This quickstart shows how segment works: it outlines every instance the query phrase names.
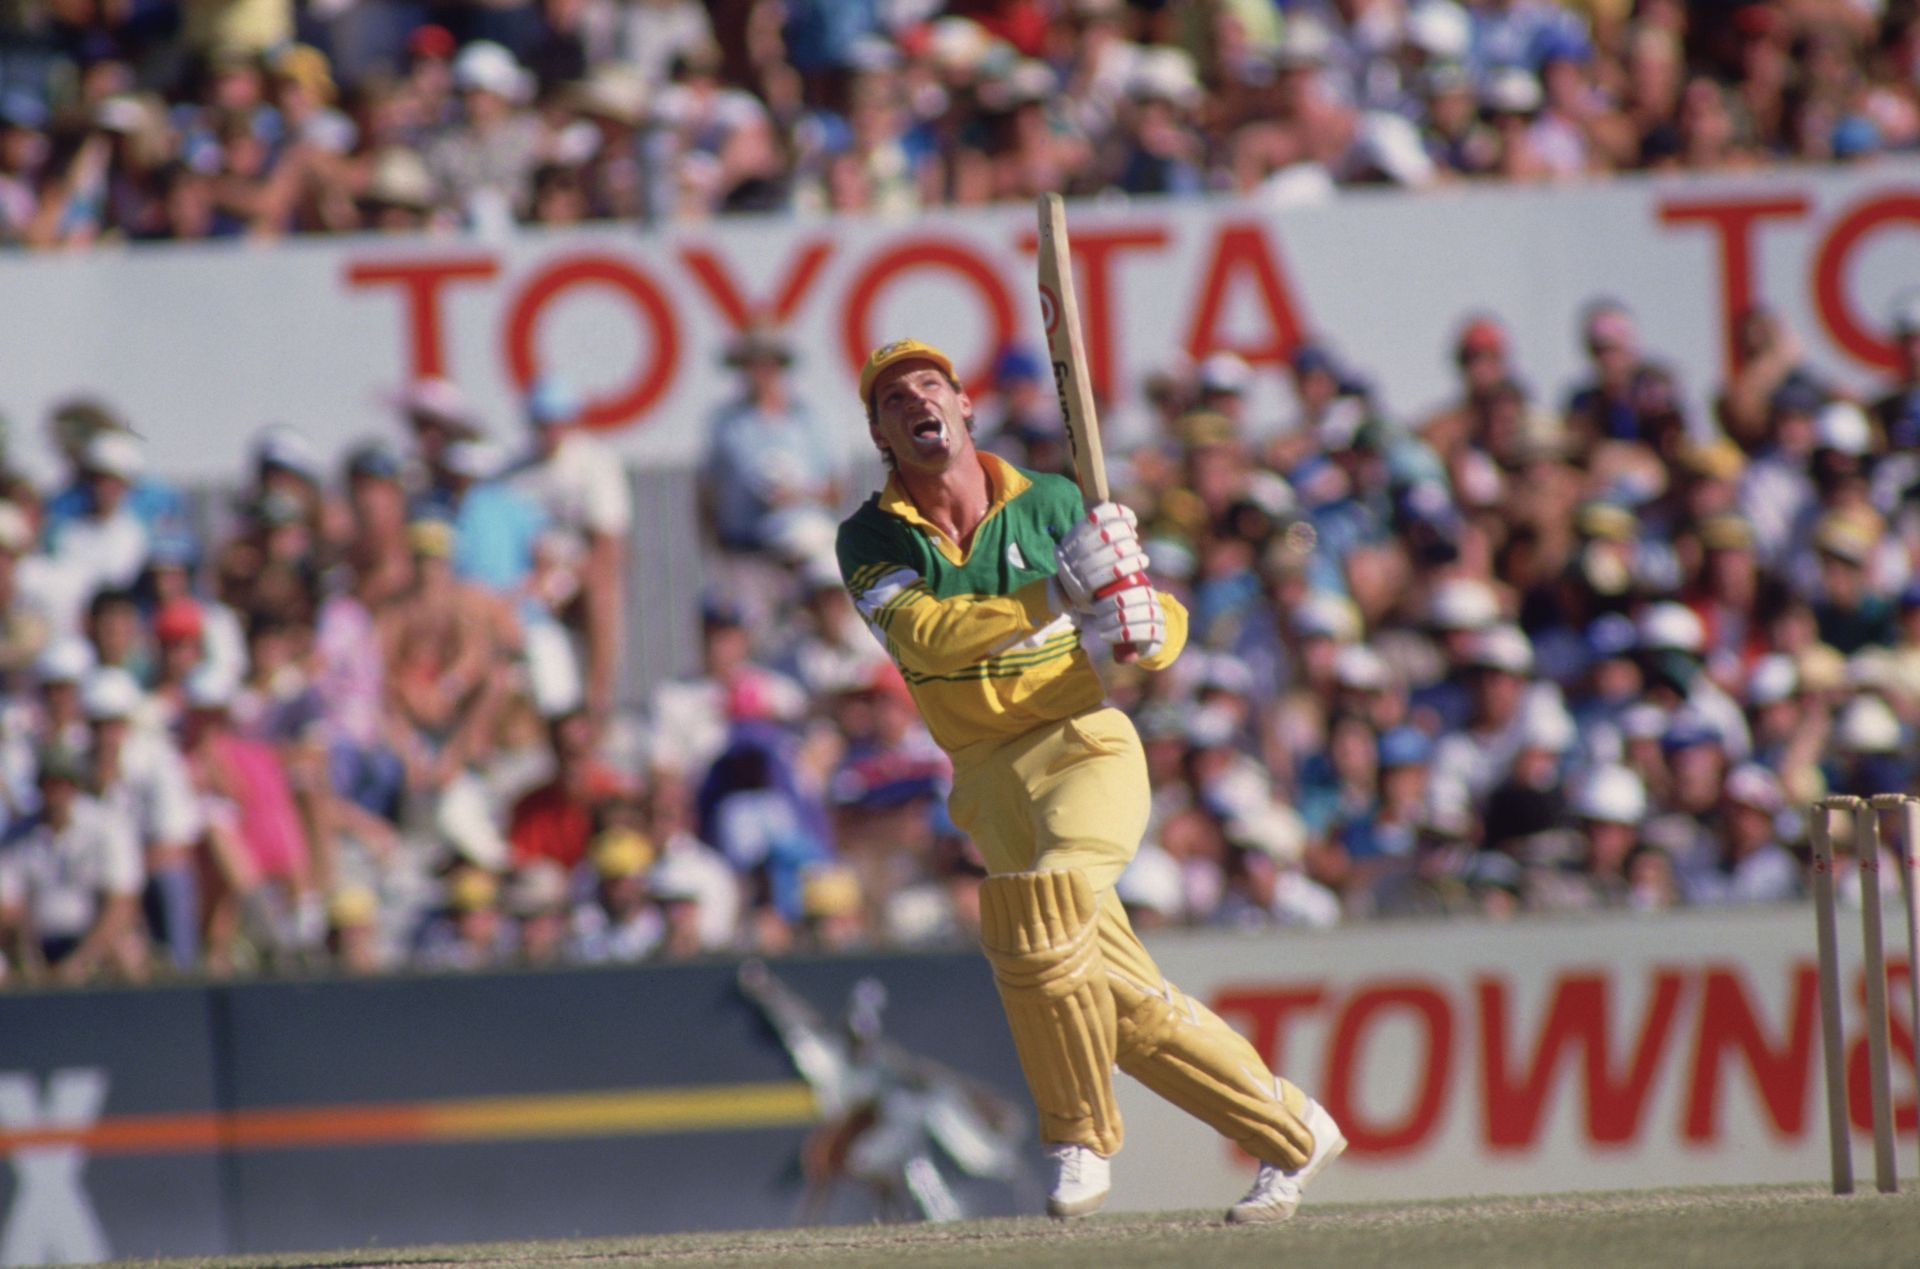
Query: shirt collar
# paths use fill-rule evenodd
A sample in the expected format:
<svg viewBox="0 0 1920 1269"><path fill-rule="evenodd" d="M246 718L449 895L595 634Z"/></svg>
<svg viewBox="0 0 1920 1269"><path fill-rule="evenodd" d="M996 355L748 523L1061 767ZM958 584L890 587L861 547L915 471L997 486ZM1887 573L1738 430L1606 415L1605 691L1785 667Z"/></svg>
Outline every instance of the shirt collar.
<svg viewBox="0 0 1920 1269"><path fill-rule="evenodd" d="M924 517L905 490L897 474L890 474L879 500L880 509L908 522L930 535L949 558L959 562L965 556L945 534ZM976 451L976 457L988 480L990 501L983 523L1016 497L1032 487L1032 483L1022 472L1000 457L985 451Z"/></svg>

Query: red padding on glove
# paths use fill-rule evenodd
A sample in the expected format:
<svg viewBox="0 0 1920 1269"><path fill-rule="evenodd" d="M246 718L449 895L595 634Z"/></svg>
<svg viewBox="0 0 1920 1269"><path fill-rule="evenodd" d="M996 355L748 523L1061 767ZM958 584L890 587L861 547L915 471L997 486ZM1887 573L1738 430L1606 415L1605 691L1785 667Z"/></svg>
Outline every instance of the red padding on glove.
<svg viewBox="0 0 1920 1269"><path fill-rule="evenodd" d="M1093 592L1093 599L1103 599L1127 589L1151 585L1150 579L1143 573L1136 573L1125 576L1105 585Z"/></svg>

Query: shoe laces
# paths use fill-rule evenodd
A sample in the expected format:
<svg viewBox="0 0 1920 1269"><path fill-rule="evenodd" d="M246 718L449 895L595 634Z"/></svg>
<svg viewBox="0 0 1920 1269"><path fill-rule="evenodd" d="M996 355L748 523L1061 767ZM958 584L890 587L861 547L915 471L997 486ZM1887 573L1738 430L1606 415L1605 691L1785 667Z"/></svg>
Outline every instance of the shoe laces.
<svg viewBox="0 0 1920 1269"><path fill-rule="evenodd" d="M1087 1157L1091 1152L1080 1146L1068 1144L1051 1148L1051 1152L1058 1167L1060 1180L1064 1183L1077 1183L1084 1179L1084 1175L1087 1165Z"/></svg>

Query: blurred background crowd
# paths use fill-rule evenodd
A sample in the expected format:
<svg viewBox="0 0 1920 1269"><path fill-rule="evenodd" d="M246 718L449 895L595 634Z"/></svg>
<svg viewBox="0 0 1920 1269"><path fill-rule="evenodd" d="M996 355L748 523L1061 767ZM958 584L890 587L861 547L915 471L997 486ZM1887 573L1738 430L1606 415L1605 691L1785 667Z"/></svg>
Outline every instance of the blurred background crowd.
<svg viewBox="0 0 1920 1269"><path fill-rule="evenodd" d="M1068 195L1228 193L1296 204L1360 181L1426 188L1464 179L1555 180L1632 170L1726 170L1779 161L1861 161L1920 142L1920 4L1839 0L1474 0L442 0L3 0L0 4L0 241L47 247L95 242L464 227L497 233L516 223L563 224L605 218L669 224L729 212L892 211Z"/></svg>
<svg viewBox="0 0 1920 1269"><path fill-rule="evenodd" d="M0 931L17 979L313 967L438 969L955 943L972 935L980 865L943 810L950 772L894 668L851 604L832 557L835 519L877 483L878 463L848 463L787 385L799 350L780 330L751 328L726 351L739 391L711 414L697 539L707 581L697 670L626 701L617 686L630 492L563 382L535 383L515 443L501 443L450 381L419 381L396 398L391 430L326 471L300 433L264 428L231 504L189 500L146 472L141 441L109 404L77 397L49 420L72 473L55 489L10 476L0 488L0 801ZM1290 357L1291 412L1251 418L1248 365L1229 352L1157 369L1144 385L1154 424L1112 460L1118 496L1138 511L1156 577L1193 615L1189 650L1162 675L1102 664L1146 742L1156 797L1151 831L1119 892L1142 927L1327 925L1348 919L1785 901L1803 893L1811 799L1912 789L1920 697L1920 291L1890 315L1903 368L1868 401L1839 394L1773 313L1748 315L1740 367L1695 419L1626 308L1597 298L1578 321L1591 376L1536 397L1496 318L1463 314L1454 344L1458 397L1425 417L1389 418L1370 395L1364 363L1309 341ZM1066 443L1039 358L1013 347L973 392L980 443L1024 466L1062 470Z"/></svg>
<svg viewBox="0 0 1920 1269"><path fill-rule="evenodd" d="M793 332L751 326L725 352L737 391L709 414L698 518L683 545L706 579L697 670L633 696L625 621L650 584L630 563L632 489L564 381L537 380L511 420L487 417L446 379L407 385L374 435L334 465L311 436L266 426L217 498L160 479L140 437L140 403L74 395L43 420L67 468L51 483L0 469L0 969L14 983L333 967L362 972L948 944L971 937L979 863L943 810L949 769L836 573L833 526L881 476L844 446L854 403L797 399ZM1151 833L1119 889L1141 927L1323 925L1356 918L1784 901L1802 892L1810 799L1911 789L1920 692L1920 293L1884 314L1901 367L1872 394L1847 395L1773 312L1742 317L1736 369L1699 413L1627 308L1598 296L1569 331L1590 362L1581 382L1535 383L1497 318L1459 314L1456 398L1426 415L1390 415L1369 389L1368 351L1307 340L1292 352L1284 411L1254 412L1250 368L1230 353L1156 367L1112 456L1117 495L1139 512L1157 579L1192 611L1191 647L1165 675L1101 666L1147 742L1156 799ZM651 221L750 209L908 208L1068 191L1307 193L1340 180L1432 181L1851 157L1913 144L1917 23L1910 5L1415 3L713 3L0 2L0 238L35 243L611 217ZM1033 349L1009 347L973 392L980 443L1027 467L1061 471L1069 460L1047 371Z"/></svg>

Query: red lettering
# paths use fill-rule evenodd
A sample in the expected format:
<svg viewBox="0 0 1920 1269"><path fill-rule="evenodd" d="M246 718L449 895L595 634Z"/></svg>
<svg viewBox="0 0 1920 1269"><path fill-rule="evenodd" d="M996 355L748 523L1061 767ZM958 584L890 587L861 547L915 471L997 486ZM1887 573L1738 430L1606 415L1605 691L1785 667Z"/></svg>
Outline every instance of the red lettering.
<svg viewBox="0 0 1920 1269"><path fill-rule="evenodd" d="M447 375L442 330L440 299L443 289L456 281L485 281L498 274L499 264L488 255L424 260L383 260L377 263L350 264L346 271L347 284L356 288L391 285L399 288L405 309L405 319L408 336L407 371L412 380Z"/></svg>
<svg viewBox="0 0 1920 1269"><path fill-rule="evenodd" d="M579 287L604 287L629 302L651 337L652 357L640 366L626 386L611 395L588 400L581 418L590 426L604 428L622 425L640 416L665 392L677 365L679 334L673 312L660 288L644 272L626 260L606 255L586 253L562 257L537 275L513 303L504 330L504 354L514 382L523 390L539 372L536 335L542 312L565 293Z"/></svg>
<svg viewBox="0 0 1920 1269"><path fill-rule="evenodd" d="M689 247L682 250L681 259L697 282L702 286L733 330L739 332L757 319L780 325L789 322L832 252L830 242L819 240L801 246L771 298L754 305L745 298L721 258L715 253L703 247Z"/></svg>
<svg viewBox="0 0 1920 1269"><path fill-rule="evenodd" d="M1756 224L1767 219L1796 219L1805 215L1809 205L1803 196L1767 199L1669 203L1660 207L1660 220L1667 225L1703 224L1715 236L1720 276L1722 342L1726 371L1730 376L1740 368L1735 325L1753 307L1758 288L1752 247Z"/></svg>
<svg viewBox="0 0 1920 1269"><path fill-rule="evenodd" d="M1653 996L1636 1038L1628 1071L1617 1079L1609 1064L1609 993L1604 973L1565 974L1555 981L1547 1017L1530 1059L1520 1072L1509 1074L1507 985L1497 979L1483 978L1477 982L1484 1064L1484 1099L1488 1145L1499 1150L1523 1149L1535 1143L1562 1057L1577 1047L1582 1050L1588 1137L1595 1143L1620 1143L1631 1139L1638 1127L1655 1070L1664 1049L1681 989L1681 975L1666 969L1655 974Z"/></svg>
<svg viewBox="0 0 1920 1269"><path fill-rule="evenodd" d="M1907 981L1908 968L1904 962L1886 961L1888 1010L1890 1075L1894 1075L1890 1107L1896 1134L1920 1128L1920 1089L1915 1089L1915 1099L1901 1100L1899 1086L1913 1070L1914 1029L1900 1006L1910 1008L1911 997ZM1857 1129L1870 1132L1872 1125L1870 1093L1868 1038L1864 1030L1847 1048L1849 1118ZM1859 974L1852 993L1857 1018L1865 1019L1865 972Z"/></svg>
<svg viewBox="0 0 1920 1269"><path fill-rule="evenodd" d="M1219 993L1211 1003L1213 1011L1231 1023L1235 1014L1243 1017L1247 1023L1240 1028L1273 1071L1282 1073L1286 1070L1285 1049L1286 1031L1295 1013L1318 1009L1325 999L1324 985L1316 984L1293 989L1229 988Z"/></svg>
<svg viewBox="0 0 1920 1269"><path fill-rule="evenodd" d="M885 287L911 273L932 270L952 274L975 291L987 310L989 333L983 360L960 376L963 383L989 383L994 358L1013 341L1016 324L1012 301L993 266L969 248L946 239L914 238L899 243L872 259L850 285L843 317L843 347L849 368L855 372L878 341L870 328L871 311Z"/></svg>
<svg viewBox="0 0 1920 1269"><path fill-rule="evenodd" d="M1164 248L1170 238L1165 228L1074 228L1071 237L1071 251L1090 378L1095 394L1103 402L1113 400L1125 383L1125 368L1121 365L1114 331L1116 266L1121 251ZM1028 231L1020 240L1021 249L1031 255L1037 251L1037 234Z"/></svg>
<svg viewBox="0 0 1920 1269"><path fill-rule="evenodd" d="M1874 331L1858 316L1846 291L1846 273L1852 257L1868 236L1892 225L1920 225L1920 194L1899 194L1870 199L1846 214L1832 229L1818 251L1813 270L1813 288L1817 311L1836 342L1853 356L1871 367L1889 371L1898 369L1898 355L1891 342Z"/></svg>
<svg viewBox="0 0 1920 1269"><path fill-rule="evenodd" d="M1721 1073L1726 1057L1735 1053L1743 1060L1766 1106L1775 1132L1786 1138L1803 1134L1812 1069L1817 976L1814 966L1802 964L1794 969L1792 998L1783 1039L1771 1044L1757 1019L1737 968L1713 966L1705 972L1698 1030L1688 1087L1683 1132L1686 1140L1705 1143L1714 1139L1720 1131Z"/></svg>
<svg viewBox="0 0 1920 1269"><path fill-rule="evenodd" d="M1224 223L1213 247L1201 291L1201 298L1185 347L1195 362L1216 351L1234 351L1250 365L1284 366L1300 339L1301 328L1283 268L1259 223ZM1231 343L1219 332L1230 288L1244 279L1253 283L1270 328L1264 339Z"/></svg>
<svg viewBox="0 0 1920 1269"><path fill-rule="evenodd" d="M1451 1010L1445 997L1428 985L1415 983L1368 988L1353 995L1342 1010L1332 1038L1325 1084L1325 1104L1358 1154L1389 1155L1407 1152L1426 1140L1433 1130L1443 1109L1453 1054ZM1397 1122L1370 1119L1353 1097L1353 1083L1363 1064L1365 1036L1376 1017L1397 1011L1408 1013L1424 1029L1425 1053L1410 1065L1423 1073L1408 1110Z"/></svg>

